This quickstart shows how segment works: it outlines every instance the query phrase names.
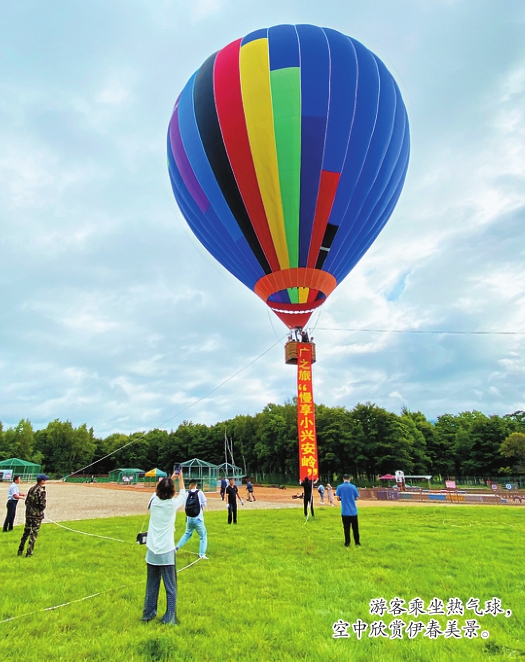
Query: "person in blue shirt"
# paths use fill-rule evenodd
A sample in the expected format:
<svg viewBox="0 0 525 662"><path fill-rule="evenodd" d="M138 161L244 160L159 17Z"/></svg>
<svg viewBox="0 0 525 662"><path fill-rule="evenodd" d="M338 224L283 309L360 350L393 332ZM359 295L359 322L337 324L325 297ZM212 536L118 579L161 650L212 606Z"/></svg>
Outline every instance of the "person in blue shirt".
<svg viewBox="0 0 525 662"><path fill-rule="evenodd" d="M228 485L228 480L227 482L225 475L221 480L220 486L220 490L221 500L224 501L225 497L226 489Z"/></svg>
<svg viewBox="0 0 525 662"><path fill-rule="evenodd" d="M345 547L350 547L350 527L351 525L355 545L360 547L360 542L358 524L358 517L356 503L356 499L359 498L359 493L356 487L350 481L350 476L344 473L343 480L344 482L337 487L336 496L341 504L341 512L345 541Z"/></svg>
<svg viewBox="0 0 525 662"><path fill-rule="evenodd" d="M25 495L20 493L19 487L20 481L20 475L15 475L8 491L7 512L3 527L3 532L7 532L13 530L13 528L18 500L25 498Z"/></svg>

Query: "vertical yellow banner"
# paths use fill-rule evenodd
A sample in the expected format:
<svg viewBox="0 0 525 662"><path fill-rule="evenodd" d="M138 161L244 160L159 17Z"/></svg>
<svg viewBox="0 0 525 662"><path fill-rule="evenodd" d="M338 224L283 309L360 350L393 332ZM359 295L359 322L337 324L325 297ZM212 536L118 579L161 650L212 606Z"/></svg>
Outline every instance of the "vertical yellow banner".
<svg viewBox="0 0 525 662"><path fill-rule="evenodd" d="M298 390L297 399L298 425L299 453L299 473L301 482L306 476L315 481L319 476L314 405L312 375L312 345L308 343L297 343L297 386Z"/></svg>

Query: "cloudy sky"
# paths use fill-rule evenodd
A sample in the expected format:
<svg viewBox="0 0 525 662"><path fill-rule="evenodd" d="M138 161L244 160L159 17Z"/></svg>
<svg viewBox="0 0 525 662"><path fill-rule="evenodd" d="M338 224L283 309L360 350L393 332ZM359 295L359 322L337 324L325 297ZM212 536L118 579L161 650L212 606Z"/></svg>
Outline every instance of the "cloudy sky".
<svg viewBox="0 0 525 662"><path fill-rule="evenodd" d="M27 417L37 429L55 418L93 426L97 435L177 426L183 419L210 424L240 414L254 414L270 402L282 403L295 395L295 369L284 364L285 327L258 298L212 259L191 234L173 199L166 166L165 137L174 102L186 81L211 53L252 30L281 23L310 23L334 28L361 41L384 61L400 85L411 123L411 160L403 193L392 218L367 254L311 321L318 357L313 380L316 400L330 406L372 402L398 413L403 405L430 417L474 409L502 415L525 407L525 3L521 0L264 0L92 0L88 2L27 0L0 4L0 416L5 428Z"/></svg>

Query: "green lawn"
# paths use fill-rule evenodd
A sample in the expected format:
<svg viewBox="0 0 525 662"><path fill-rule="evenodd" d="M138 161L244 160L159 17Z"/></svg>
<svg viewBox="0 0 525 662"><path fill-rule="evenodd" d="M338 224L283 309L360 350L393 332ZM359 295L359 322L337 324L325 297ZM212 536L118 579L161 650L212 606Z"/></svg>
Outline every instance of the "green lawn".
<svg viewBox="0 0 525 662"><path fill-rule="evenodd" d="M0 660L27 661L213 661L217 660L284 661L307 660L333 662L345 660L434 662L525 659L525 566L524 555L525 511L518 507L372 507L360 509L361 548L344 548L338 509L317 508L316 517L305 523L300 510L249 511L240 507L238 526L227 526L225 512L207 512L210 557L179 573L178 627L163 627L159 620L144 625L140 620L145 587L145 548L133 543L144 519L140 516L69 523L72 528L129 541L125 544L70 532L49 523L42 527L32 559L15 556L22 527L0 537L1 588L0 620L22 616L0 624ZM371 599L405 600L404 608L417 596L427 605L435 597L447 602L456 597L465 605L470 598L478 598L481 609L496 596L513 615L478 616L466 609L464 615L410 617L405 613L397 618L408 625L411 620L424 622L425 630L413 638L391 639L389 625L397 616L369 614ZM455 618L462 638L423 636L431 617L438 621L442 630ZM178 555L178 569L195 560L199 540L195 537ZM339 620L348 623L349 638L334 639L332 625ZM461 627L474 618L480 626L477 638L467 639ZM388 638L368 636L372 623L383 620ZM359 620L369 626L359 640L351 627ZM165 603L162 587L158 614L162 615ZM69 602L73 603L48 612L42 609ZM184 514L178 514L178 535L183 527ZM484 640L481 631L490 633Z"/></svg>

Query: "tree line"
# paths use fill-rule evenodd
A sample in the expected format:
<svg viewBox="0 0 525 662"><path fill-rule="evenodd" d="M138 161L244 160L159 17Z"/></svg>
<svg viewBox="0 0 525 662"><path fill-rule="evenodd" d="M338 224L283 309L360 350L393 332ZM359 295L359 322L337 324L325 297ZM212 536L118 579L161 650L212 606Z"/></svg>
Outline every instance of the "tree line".
<svg viewBox="0 0 525 662"><path fill-rule="evenodd" d="M408 475L430 474L444 478L456 476L493 476L525 472L525 412L520 410L503 416L495 415L488 416L478 411L464 412L456 415L444 414L434 422L427 420L424 414L403 408L399 415L370 403L356 405L353 409L316 405L316 422L320 473L325 479L348 471L360 479L373 480L379 475L401 469ZM295 400L282 405L270 403L256 415L239 415L211 426L185 421L172 431L157 429L126 434L116 433L99 439L85 423L76 428L68 421L53 420L44 429L34 430L30 420L22 419L16 426L5 429L0 421L0 460L14 457L39 463L48 474L65 476L95 462L88 474L105 474L117 467L150 469L156 466L169 472L175 463L196 457L218 465L225 461L225 435L231 441L235 463L248 475L279 474L295 480L298 473L297 412Z"/></svg>

